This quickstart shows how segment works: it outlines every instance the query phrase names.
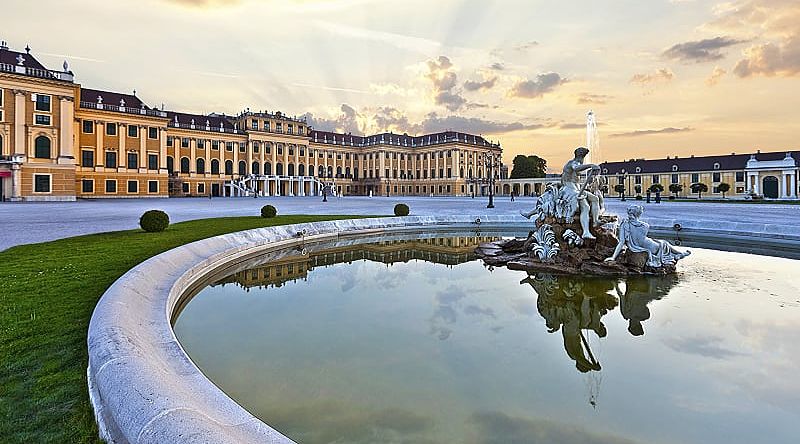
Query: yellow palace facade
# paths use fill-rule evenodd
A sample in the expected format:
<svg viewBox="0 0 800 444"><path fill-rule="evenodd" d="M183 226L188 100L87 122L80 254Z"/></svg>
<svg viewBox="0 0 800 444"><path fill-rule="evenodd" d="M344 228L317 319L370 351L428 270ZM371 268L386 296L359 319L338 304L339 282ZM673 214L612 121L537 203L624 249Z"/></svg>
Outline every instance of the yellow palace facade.
<svg viewBox="0 0 800 444"><path fill-rule="evenodd" d="M216 114L202 115L164 110L148 106L135 95L85 88L74 82L74 75L65 63L62 71L47 69L28 52L10 51L3 41L0 45L0 196L4 201L71 200L78 198L131 198L181 196L291 196L318 195L324 190L338 195L465 195L486 193L490 176L499 177L502 147L479 136L452 131L415 136L388 133L366 136L316 131L303 120L278 113L245 111L235 116Z"/></svg>

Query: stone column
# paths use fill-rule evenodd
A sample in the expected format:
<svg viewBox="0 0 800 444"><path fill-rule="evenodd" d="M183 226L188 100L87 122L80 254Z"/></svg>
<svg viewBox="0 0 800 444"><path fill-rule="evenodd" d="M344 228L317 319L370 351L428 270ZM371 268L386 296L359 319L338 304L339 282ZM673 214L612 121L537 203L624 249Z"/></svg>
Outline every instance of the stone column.
<svg viewBox="0 0 800 444"><path fill-rule="evenodd" d="M13 163L11 167L12 169L12 191L10 201L21 201L21 165L17 163Z"/></svg>
<svg viewBox="0 0 800 444"><path fill-rule="evenodd" d="M167 136L166 131L163 127L158 129L159 141L159 168L161 173L165 173L167 169L167 151L166 140Z"/></svg>
<svg viewBox="0 0 800 444"><path fill-rule="evenodd" d="M70 165L75 165L73 123L74 125L74 98L66 96L59 96L60 102L60 140L58 162L59 164Z"/></svg>
<svg viewBox="0 0 800 444"><path fill-rule="evenodd" d="M139 127L137 133L139 137L139 155L140 159L139 168L140 171L147 171L149 168L149 161L146 146L146 140L147 135L146 133L147 127ZM144 128L145 133L141 132ZM127 137L127 134L124 136Z"/></svg>
<svg viewBox="0 0 800 444"><path fill-rule="evenodd" d="M12 154L24 154L27 159L26 138L25 130L26 124L26 91L22 90L13 90L15 97L15 101L14 108L15 112L14 125L14 141Z"/></svg>
<svg viewBox="0 0 800 444"><path fill-rule="evenodd" d="M190 138L189 140L190 158L189 156L190 163L189 167L190 177L195 177L197 172L196 167L196 138Z"/></svg>
<svg viewBox="0 0 800 444"><path fill-rule="evenodd" d="M95 155L95 172L97 167L105 167L104 148L105 122L95 121L95 134L96 138ZM126 130L122 125L118 125L118 138L120 142L118 165L122 168L125 164L126 157L125 152L125 141L124 137L120 136L120 132L124 132Z"/></svg>
<svg viewBox="0 0 800 444"><path fill-rule="evenodd" d="M786 171L782 172L780 178L781 176L780 183L781 181L780 193L779 198L783 199L787 197L787 177L788 175Z"/></svg>
<svg viewBox="0 0 800 444"><path fill-rule="evenodd" d="M247 140L249 141L243 142L245 143L247 160L247 171L252 174L253 172L252 170L253 156L252 141Z"/></svg>
<svg viewBox="0 0 800 444"><path fill-rule="evenodd" d="M205 172L206 177L211 177L211 164L212 160L211 151L212 143L210 139L203 139L204 143L204 147L206 170L206 174ZM220 171L223 171L224 163L218 160L219 168L220 166ZM211 190L208 191L211 193Z"/></svg>

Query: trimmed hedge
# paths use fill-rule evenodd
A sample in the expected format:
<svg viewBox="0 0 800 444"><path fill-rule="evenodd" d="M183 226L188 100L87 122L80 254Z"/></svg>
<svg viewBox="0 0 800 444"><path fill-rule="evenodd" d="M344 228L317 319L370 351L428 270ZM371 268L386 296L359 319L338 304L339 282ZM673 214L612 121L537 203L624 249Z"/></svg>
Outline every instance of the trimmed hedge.
<svg viewBox="0 0 800 444"><path fill-rule="evenodd" d="M261 217L266 218L272 218L276 216L277 215L277 211L275 207L271 205L266 205L261 208Z"/></svg>
<svg viewBox="0 0 800 444"><path fill-rule="evenodd" d="M394 212L395 216L408 216L410 211L408 205L401 203L394 205Z"/></svg>
<svg viewBox="0 0 800 444"><path fill-rule="evenodd" d="M158 210L148 210L140 218L139 224L142 229L147 232L163 232L169 225L169 216L164 211Z"/></svg>

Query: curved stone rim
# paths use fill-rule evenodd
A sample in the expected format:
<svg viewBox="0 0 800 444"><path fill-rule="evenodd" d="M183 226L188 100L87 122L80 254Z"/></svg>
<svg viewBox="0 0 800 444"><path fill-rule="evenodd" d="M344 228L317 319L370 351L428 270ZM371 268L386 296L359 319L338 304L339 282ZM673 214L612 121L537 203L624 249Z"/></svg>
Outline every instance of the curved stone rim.
<svg viewBox="0 0 800 444"><path fill-rule="evenodd" d="M412 216L327 221L260 228L208 238L175 248L148 259L127 272L104 293L94 310L88 332L89 363L87 373L90 398L102 438L111 443L200 442L234 443L243 442L289 443L293 442L245 410L215 385L196 367L177 340L172 328L172 316L183 296L205 277L229 264L261 253L302 243L394 231L436 229L511 229L530 226L530 222L513 215ZM709 237L730 239L743 237L750 241L759 238L762 233L709 230ZM799 240L780 234L772 235L774 240L797 246Z"/></svg>
<svg viewBox="0 0 800 444"><path fill-rule="evenodd" d="M292 443L292 441L251 414L229 397L200 371L180 345L172 329L171 318L183 295L206 276L232 262L271 250L289 247L299 243L402 230L441 229L513 228L527 225L516 216L460 216L412 216L325 221L261 228L208 238L175 248L148 259L127 272L104 293L94 310L88 332L89 363L87 373L90 398L102 438L111 443L196 442L237 443L241 442ZM305 236L297 235L305 229Z"/></svg>

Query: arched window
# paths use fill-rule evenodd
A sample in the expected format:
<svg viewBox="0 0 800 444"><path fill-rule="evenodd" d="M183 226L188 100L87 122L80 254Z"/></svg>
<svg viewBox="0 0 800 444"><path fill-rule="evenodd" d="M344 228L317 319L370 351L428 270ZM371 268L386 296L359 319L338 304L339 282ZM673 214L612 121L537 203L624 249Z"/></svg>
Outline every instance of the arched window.
<svg viewBox="0 0 800 444"><path fill-rule="evenodd" d="M333 177L333 168L332 166L328 166L327 173L327 177Z"/></svg>
<svg viewBox="0 0 800 444"><path fill-rule="evenodd" d="M201 174L205 174L205 161L203 158L199 158L197 159L196 160L196 173Z"/></svg>
<svg viewBox="0 0 800 444"><path fill-rule="evenodd" d="M276 175L283 175L283 164L281 163L276 163Z"/></svg>
<svg viewBox="0 0 800 444"><path fill-rule="evenodd" d="M301 176L305 176L305 165L301 163L301 164L298 165L298 175Z"/></svg>
<svg viewBox="0 0 800 444"><path fill-rule="evenodd" d="M349 178L351 175L351 169L350 167L346 167L345 172L345 177Z"/></svg>
<svg viewBox="0 0 800 444"><path fill-rule="evenodd" d="M247 175L247 167L246 162L242 160L243 161L239 161L238 166L238 174L242 176Z"/></svg>
<svg viewBox="0 0 800 444"><path fill-rule="evenodd" d="M264 174L266 175L270 175L272 174L272 170L271 163L269 162L265 162L264 165Z"/></svg>
<svg viewBox="0 0 800 444"><path fill-rule="evenodd" d="M460 173L459 177L462 178L464 178L464 169L462 166L460 169Z"/></svg>
<svg viewBox="0 0 800 444"><path fill-rule="evenodd" d="M171 156L167 156L167 169L170 174L174 172L174 158Z"/></svg>
<svg viewBox="0 0 800 444"><path fill-rule="evenodd" d="M287 175L292 176L294 176L295 169L293 163L289 163L287 167Z"/></svg>
<svg viewBox="0 0 800 444"><path fill-rule="evenodd" d="M313 165L309 165L308 172L309 176L311 176L313 177L315 173L315 166Z"/></svg>
<svg viewBox="0 0 800 444"><path fill-rule="evenodd" d="M319 165L318 170L318 176L320 177L324 177L325 175L325 170L323 165Z"/></svg>
<svg viewBox="0 0 800 444"><path fill-rule="evenodd" d="M232 160L226 160L225 163L225 175L233 175L233 164Z"/></svg>
<svg viewBox="0 0 800 444"><path fill-rule="evenodd" d="M252 174L257 175L261 174L260 173L260 163L256 161L254 161L251 166L251 170Z"/></svg>
<svg viewBox="0 0 800 444"><path fill-rule="evenodd" d="M713 166L714 169L716 170L720 169L720 164L718 163L714 163Z"/></svg>
<svg viewBox="0 0 800 444"><path fill-rule="evenodd" d="M181 168L180 172L183 174L189 174L190 170L190 159L187 157L182 157L181 159L181 163L180 168Z"/></svg>
<svg viewBox="0 0 800 444"><path fill-rule="evenodd" d="M51 158L51 142L49 138L44 136L40 136L35 139L35 150L34 157L39 158L44 158L48 159Z"/></svg>
<svg viewBox="0 0 800 444"><path fill-rule="evenodd" d="M340 166L338 166L336 170L336 177L341 178L342 176L342 167Z"/></svg>
<svg viewBox="0 0 800 444"><path fill-rule="evenodd" d="M467 176L471 179L473 176L473 172L471 168L470 168L468 172L469 175Z"/></svg>
<svg viewBox="0 0 800 444"><path fill-rule="evenodd" d="M678 170L678 166L676 165L672 165L672 170L673 172L677 172Z"/></svg>
<svg viewBox="0 0 800 444"><path fill-rule="evenodd" d="M636 166L638 167L635 168L635 172L638 173L642 172L641 171L641 167Z"/></svg>
<svg viewBox="0 0 800 444"><path fill-rule="evenodd" d="M212 159L211 162L211 173L214 174L219 174L220 170L219 165L219 160L217 159Z"/></svg>

